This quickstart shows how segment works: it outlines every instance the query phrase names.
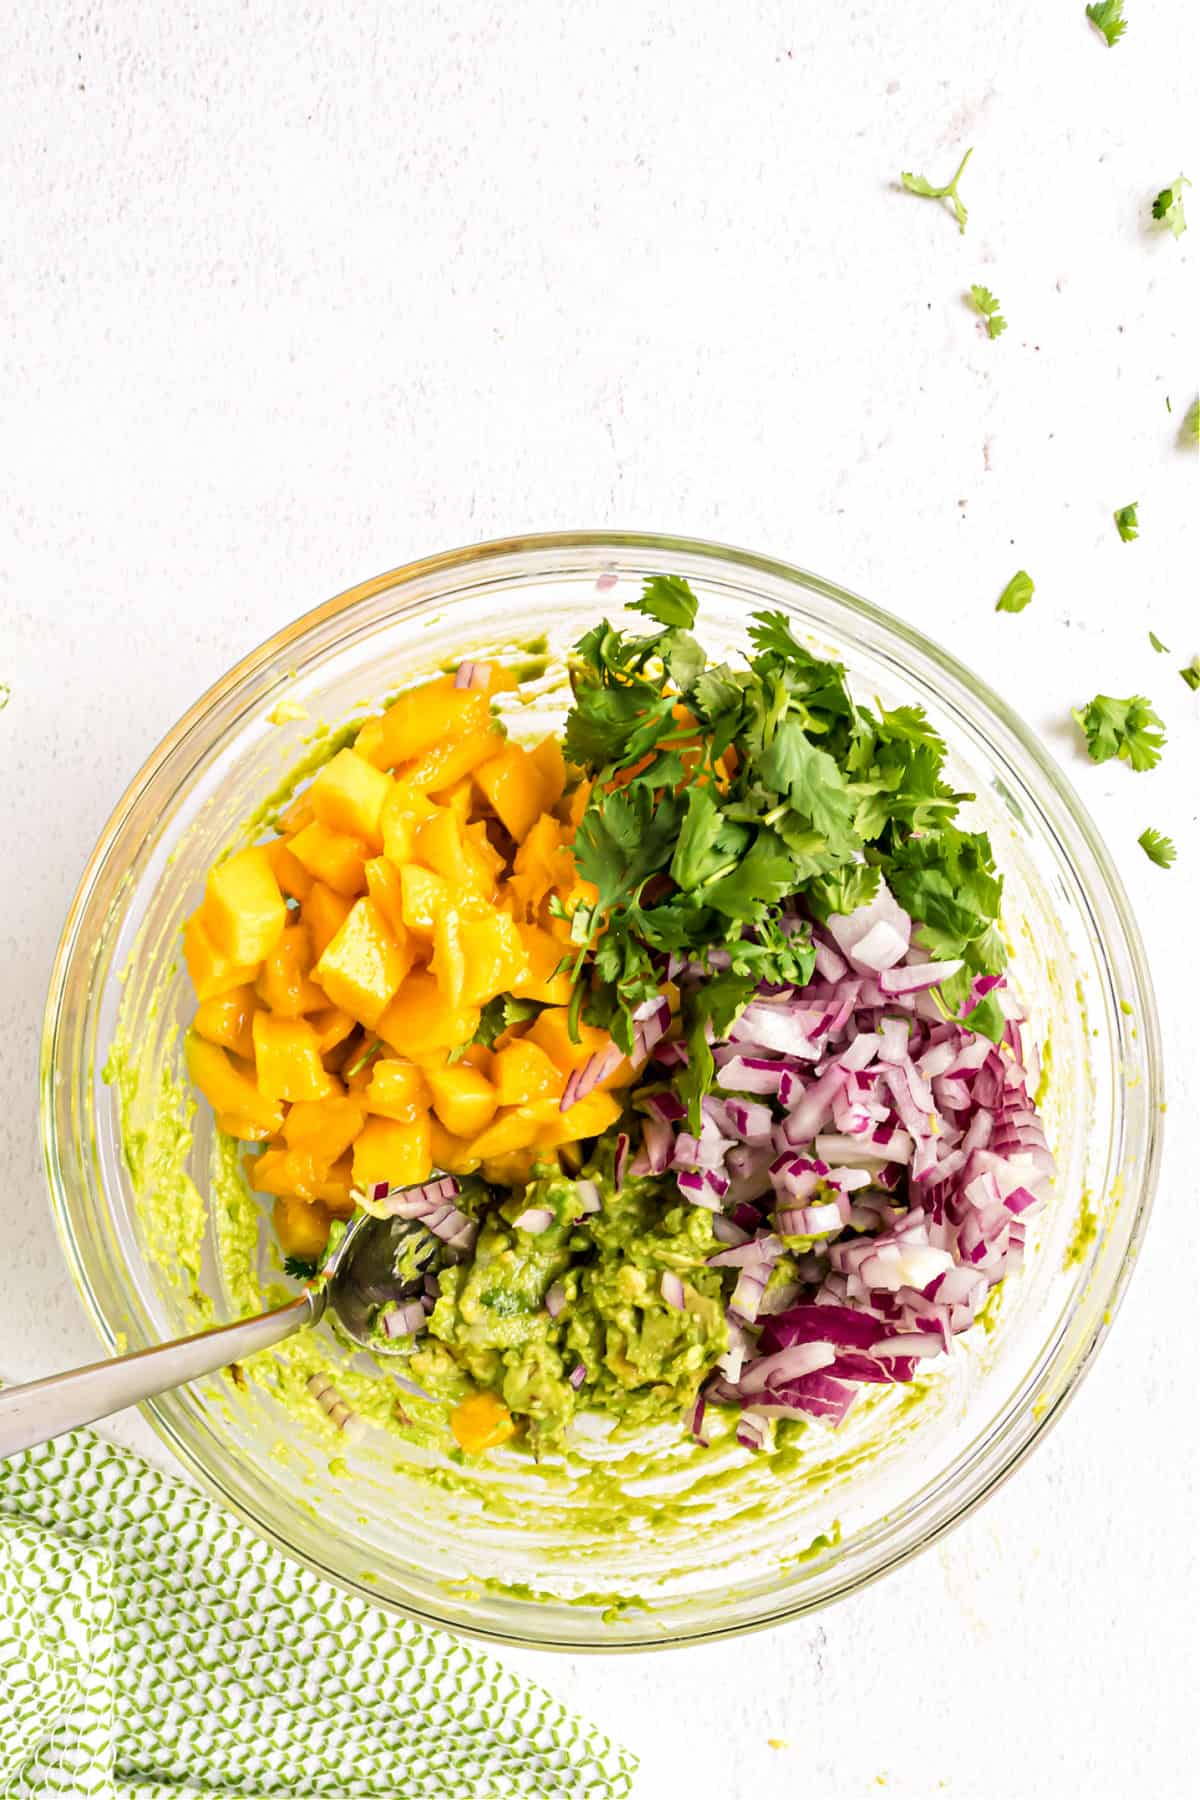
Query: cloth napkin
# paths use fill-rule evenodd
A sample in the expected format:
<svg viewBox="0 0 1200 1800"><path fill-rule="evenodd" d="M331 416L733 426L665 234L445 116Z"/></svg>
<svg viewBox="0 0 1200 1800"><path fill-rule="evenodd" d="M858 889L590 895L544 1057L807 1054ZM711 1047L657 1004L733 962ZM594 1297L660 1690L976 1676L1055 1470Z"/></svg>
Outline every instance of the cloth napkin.
<svg viewBox="0 0 1200 1800"><path fill-rule="evenodd" d="M630 1793L635 1760L544 1692L450 1635L391 1617L338 1591L285 1559L201 1494L88 1431L0 1462L0 1794L7 1800L63 1795L111 1800L187 1800L193 1796L324 1796L432 1800L621 1800Z"/></svg>

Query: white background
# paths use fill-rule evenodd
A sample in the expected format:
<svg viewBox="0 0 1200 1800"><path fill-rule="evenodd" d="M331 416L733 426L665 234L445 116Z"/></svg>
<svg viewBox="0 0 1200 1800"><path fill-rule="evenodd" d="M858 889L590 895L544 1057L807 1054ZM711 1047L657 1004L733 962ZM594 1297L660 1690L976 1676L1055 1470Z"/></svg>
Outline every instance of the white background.
<svg viewBox="0 0 1200 1800"><path fill-rule="evenodd" d="M428 551L516 531L602 525L696 533L788 557L859 590L937 635L1027 712L1100 819L1138 910L1158 976L1169 1062L1171 1141L1152 1234L1114 1336L1066 1420L984 1512L913 1566L820 1618L711 1650L621 1660L514 1658L643 1754L642 1797L959 1797L1191 1795L1200 1753L1197 1696L1197 952L1199 702L1175 671L1200 648L1198 463L1176 440L1197 385L1199 184L1182 242L1147 228L1148 199L1184 168L1200 179L1197 10L1190 0L1131 0L1128 37L1109 52L1073 0L778 5L528 4L51 4L32 0L0 24L0 156L3 503L0 676L13 690L0 722L0 1188L7 1252L0 1363L11 1378L90 1357L95 1348L50 1232L34 1125L39 1014L57 929L89 847L122 789L171 722L229 663L296 614L358 579ZM1071 737L1067 712L1094 691L1150 693L1172 740L1159 772L1090 766ZM896 191L902 167L945 180L969 143L967 235L936 205ZM1011 329L992 343L961 298L973 280L998 292ZM1018 565L1033 573L1037 598L1022 618L996 616L993 601ZM1134 841L1151 822L1176 837L1180 862L1161 874ZM1111 513L1139 500L1143 537L1122 545ZM120 1434L150 1449L148 1428L131 1418Z"/></svg>

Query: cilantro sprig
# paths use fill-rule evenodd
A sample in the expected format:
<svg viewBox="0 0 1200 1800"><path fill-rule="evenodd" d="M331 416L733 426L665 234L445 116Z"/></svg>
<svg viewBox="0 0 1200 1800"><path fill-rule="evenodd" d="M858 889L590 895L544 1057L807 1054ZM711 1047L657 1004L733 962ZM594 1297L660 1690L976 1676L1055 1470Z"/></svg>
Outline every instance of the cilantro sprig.
<svg viewBox="0 0 1200 1800"><path fill-rule="evenodd" d="M1031 602L1035 590L1033 580L1025 570L1018 570L1007 584L996 603L996 612L1019 613Z"/></svg>
<svg viewBox="0 0 1200 1800"><path fill-rule="evenodd" d="M984 286L972 284L969 293L971 303L975 309L986 321L988 336L994 340L1008 328L1006 320L999 311L1000 301Z"/></svg>
<svg viewBox="0 0 1200 1800"><path fill-rule="evenodd" d="M1151 212L1154 220L1162 224L1177 238L1182 236L1187 227L1184 206L1183 187L1192 185L1190 180L1181 174L1176 180L1157 194L1152 203Z"/></svg>
<svg viewBox="0 0 1200 1800"><path fill-rule="evenodd" d="M867 902L883 877L921 926L917 938L937 958L963 958L964 971L942 990L948 1007L966 1000L973 974L1000 972L1005 956L996 930L1001 890L986 837L961 831L953 822L964 799L944 780L945 745L918 706L871 709L851 698L841 664L819 658L797 641L783 612L756 613L745 667L710 663L693 636L697 601L685 581L662 577L649 581L636 608L661 627L643 637L601 622L578 643L572 665L574 701L566 726L566 753L593 781L573 844L577 868L597 893L571 915L575 1015L608 1029L626 1054L634 1048L633 1012L659 991L672 955L708 966L708 980L685 988L682 1025L690 1059L680 1081L694 1124L714 1071L709 1038L723 1036L761 982L803 984L813 968L812 922Z"/></svg>
<svg viewBox="0 0 1200 1800"><path fill-rule="evenodd" d="M1176 859L1176 848L1170 837L1148 826L1139 836L1137 841L1149 859L1161 868L1168 869Z"/></svg>
<svg viewBox="0 0 1200 1800"><path fill-rule="evenodd" d="M1117 757L1128 762L1135 772L1149 771L1158 764L1165 741L1165 726L1146 697L1137 695L1124 699L1098 694L1084 707L1071 713L1085 736L1089 756L1098 763Z"/></svg>
<svg viewBox="0 0 1200 1800"><path fill-rule="evenodd" d="M1148 634L1150 643L1153 649L1158 653L1165 653L1169 654L1169 648L1159 639L1154 631L1150 630Z"/></svg>
<svg viewBox="0 0 1200 1800"><path fill-rule="evenodd" d="M1127 30L1127 22L1123 15L1123 0L1096 0L1096 4L1088 4L1085 9L1088 18L1104 38L1108 47L1112 48Z"/></svg>
<svg viewBox="0 0 1200 1800"><path fill-rule="evenodd" d="M543 1004L535 1000L518 998L509 993L494 996L482 1009L479 1024L472 1041L490 1049L501 1034L514 1025L535 1018L543 1009Z"/></svg>
<svg viewBox="0 0 1200 1800"><path fill-rule="evenodd" d="M1123 542L1131 542L1138 538L1138 503L1134 502L1121 507L1115 511L1113 516L1119 536Z"/></svg>
<svg viewBox="0 0 1200 1800"><path fill-rule="evenodd" d="M1200 654L1192 658L1191 663L1178 671L1181 677L1191 691L1200 690Z"/></svg>
<svg viewBox="0 0 1200 1800"><path fill-rule="evenodd" d="M934 186L924 177L906 171L901 173L901 182L907 191L920 197L949 200L961 233L965 234L968 211L958 192L958 183L973 152L972 147L967 149L951 180L944 186Z"/></svg>

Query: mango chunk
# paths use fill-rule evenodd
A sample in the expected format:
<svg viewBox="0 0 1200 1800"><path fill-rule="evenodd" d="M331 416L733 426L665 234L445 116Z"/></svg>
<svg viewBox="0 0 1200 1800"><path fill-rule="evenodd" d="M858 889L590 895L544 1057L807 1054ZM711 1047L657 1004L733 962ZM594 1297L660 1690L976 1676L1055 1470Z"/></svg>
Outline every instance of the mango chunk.
<svg viewBox="0 0 1200 1800"><path fill-rule="evenodd" d="M494 1052L492 1063L492 1078L498 1103L502 1106L518 1106L561 1096L565 1085L565 1076L540 1045L526 1037L517 1039Z"/></svg>
<svg viewBox="0 0 1200 1800"><path fill-rule="evenodd" d="M330 1215L326 1206L319 1201L310 1203L296 1196L282 1195L276 1199L272 1216L273 1226L284 1254L306 1262L320 1263L329 1235Z"/></svg>
<svg viewBox="0 0 1200 1800"><path fill-rule="evenodd" d="M488 696L481 690L455 688L453 677L447 676L402 693L382 717L380 746L375 755L385 767L394 767L418 757L437 746L487 728L490 718Z"/></svg>
<svg viewBox="0 0 1200 1800"><path fill-rule="evenodd" d="M514 1434L516 1426L509 1410L497 1396L487 1391L472 1394L460 1402L453 1410L450 1417L451 1431L461 1448L470 1454L479 1454L504 1442Z"/></svg>
<svg viewBox="0 0 1200 1800"><path fill-rule="evenodd" d="M337 933L320 958L313 973L331 1001L368 1025L374 1028L412 966L413 954L406 934L400 939L393 933L378 906L369 897L357 900Z"/></svg>
<svg viewBox="0 0 1200 1800"><path fill-rule="evenodd" d="M426 1071L426 1079L433 1098L433 1108L438 1118L450 1133L462 1139L474 1138L492 1119L498 1104L496 1090L482 1073L463 1062L443 1069Z"/></svg>
<svg viewBox="0 0 1200 1800"><path fill-rule="evenodd" d="M414 858L454 886L477 891L490 896L493 886L490 868L484 865L478 857L475 846L466 838L462 819L451 807L439 807L435 813L421 824L417 830L414 848Z"/></svg>
<svg viewBox="0 0 1200 1800"><path fill-rule="evenodd" d="M501 733L488 729L473 732L465 738L439 742L418 757L398 767L397 776L416 788L435 795L444 793L499 753L506 742Z"/></svg>
<svg viewBox="0 0 1200 1800"><path fill-rule="evenodd" d="M454 906L455 900L454 891L444 878L415 863L409 863L401 870L402 918L407 929L428 940L432 939L438 916Z"/></svg>
<svg viewBox="0 0 1200 1800"><path fill-rule="evenodd" d="M355 1141L353 1151L353 1178L358 1187L366 1187L383 1181L395 1186L408 1186L427 1181L432 1171L431 1137L429 1119L427 1113L407 1123L380 1117L370 1117Z"/></svg>
<svg viewBox="0 0 1200 1800"><path fill-rule="evenodd" d="M307 899L312 889L313 878L295 856L287 840L281 837L273 840L266 846L268 858L275 878L283 894L300 902Z"/></svg>
<svg viewBox="0 0 1200 1800"><path fill-rule="evenodd" d="M399 871L385 855L369 860L365 865L368 895L375 902L395 937L402 941L407 929L403 917L403 887Z"/></svg>
<svg viewBox="0 0 1200 1800"><path fill-rule="evenodd" d="M265 845L238 852L213 867L208 874L201 914L203 926L218 949L233 962L245 966L260 962L273 950L287 922L287 909Z"/></svg>
<svg viewBox="0 0 1200 1800"><path fill-rule="evenodd" d="M383 839L380 821L382 808L392 786L390 778L354 749L344 748L319 770L310 787L310 800L316 820L331 830L363 841L376 850L383 850Z"/></svg>
<svg viewBox="0 0 1200 1800"><path fill-rule="evenodd" d="M291 1102L324 1099L337 1091L337 1082L323 1067L318 1038L312 1026L304 1020L279 1018L259 1011L254 1017L252 1027L257 1083L261 1093L270 1099Z"/></svg>
<svg viewBox="0 0 1200 1800"><path fill-rule="evenodd" d="M315 881L310 894L303 906L303 919L309 929L314 958L320 958L350 912L353 903L350 898L336 892L322 882Z"/></svg>
<svg viewBox="0 0 1200 1800"><path fill-rule="evenodd" d="M292 853L315 879L342 896L351 897L362 892L366 886L363 868L370 855L370 847L360 838L334 830L317 820L291 838Z"/></svg>
<svg viewBox="0 0 1200 1800"><path fill-rule="evenodd" d="M367 1108L371 1113L391 1118L403 1123L412 1122L419 1114L428 1111L431 1099L430 1090L423 1070L407 1059L382 1057L370 1064L370 1080L363 1094Z"/></svg>
<svg viewBox="0 0 1200 1800"><path fill-rule="evenodd" d="M406 978L377 1025L378 1034L399 1056L410 1057L456 1049L474 1036L479 1024L479 1009L451 1005L441 993L434 978L425 971L414 970Z"/></svg>
<svg viewBox="0 0 1200 1800"><path fill-rule="evenodd" d="M546 785L541 771L528 752L519 745L509 742L474 771L475 783L512 838L519 844L543 810L543 795Z"/></svg>
<svg viewBox="0 0 1200 1800"><path fill-rule="evenodd" d="M272 1097L265 1096L246 1067L234 1061L225 1050L190 1032L186 1038L185 1055L190 1078L219 1116L233 1116L273 1135L282 1130L284 1111Z"/></svg>
<svg viewBox="0 0 1200 1800"><path fill-rule="evenodd" d="M286 927L273 951L264 961L256 983L257 995L271 1011L280 1016L293 1017L322 1010L330 1004L327 995L311 978L313 955L308 926L302 922Z"/></svg>
<svg viewBox="0 0 1200 1800"><path fill-rule="evenodd" d="M322 1057L327 1056L345 1041L356 1028L357 1022L351 1014L339 1008L330 1006L310 1016L310 1022L317 1035L318 1047Z"/></svg>
<svg viewBox="0 0 1200 1800"><path fill-rule="evenodd" d="M458 1176L465 1176L475 1172L479 1167L479 1159L473 1155L468 1141L457 1137L446 1129L434 1115L431 1119L431 1148L433 1167Z"/></svg>
<svg viewBox="0 0 1200 1800"><path fill-rule="evenodd" d="M254 987L247 984L210 997L199 1005L194 1021L194 1030L203 1038L228 1050L246 1060L253 1060L251 1021L259 1003Z"/></svg>
<svg viewBox="0 0 1200 1800"><path fill-rule="evenodd" d="M469 1006L482 1006L497 995L511 991L526 980L529 973L528 955L518 927L506 913L493 909L476 918L466 917L461 920L460 941L463 963L461 1000Z"/></svg>
<svg viewBox="0 0 1200 1800"><path fill-rule="evenodd" d="M516 928L525 952L527 970L514 978L511 991L517 997L537 1000L556 1007L565 1007L570 1001L573 983L569 968L556 973L565 955L569 955L569 948L551 934L537 926L518 923Z"/></svg>
<svg viewBox="0 0 1200 1800"><path fill-rule="evenodd" d="M365 1122L365 1110L359 1098L347 1095L319 1101L297 1103L289 1108L284 1124L283 1134L289 1150L310 1153L325 1171L347 1151Z"/></svg>
<svg viewBox="0 0 1200 1800"><path fill-rule="evenodd" d="M424 820L435 815L438 809L435 803L417 789L398 779L393 781L380 813L380 825L385 855L397 870L413 857L417 829Z"/></svg>
<svg viewBox="0 0 1200 1800"><path fill-rule="evenodd" d="M571 1041L568 1020L568 1007L547 1007L530 1025L527 1037L540 1046L557 1066L566 1073L582 1067L592 1055L603 1053L612 1043L608 1033L580 1021L578 1025L579 1043Z"/></svg>
<svg viewBox="0 0 1200 1800"><path fill-rule="evenodd" d="M552 733L539 742L529 754L530 760L535 766L542 780L541 810L549 813L562 798L566 781L566 768L560 741Z"/></svg>
<svg viewBox="0 0 1200 1800"><path fill-rule="evenodd" d="M187 920L183 933L184 958L198 999L204 1001L235 988L253 983L258 971L258 963L239 964L224 954L213 941L197 912Z"/></svg>

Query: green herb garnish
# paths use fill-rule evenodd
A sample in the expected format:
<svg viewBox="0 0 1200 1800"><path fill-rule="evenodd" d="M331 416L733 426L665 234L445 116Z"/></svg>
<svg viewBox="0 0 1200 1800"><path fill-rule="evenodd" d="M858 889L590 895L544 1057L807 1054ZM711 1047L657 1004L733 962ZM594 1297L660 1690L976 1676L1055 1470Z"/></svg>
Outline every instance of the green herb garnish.
<svg viewBox="0 0 1200 1800"><path fill-rule="evenodd" d="M973 146L966 151L958 168L949 183L941 187L932 186L925 177L902 171L901 180L905 190L921 197L949 199L961 233L965 233L967 210L958 193L957 185L973 151Z"/></svg>
<svg viewBox="0 0 1200 1800"><path fill-rule="evenodd" d="M633 1012L660 990L666 959L674 954L710 965L710 979L685 991L682 1025L690 1059L678 1082L694 1123L714 1072L708 1033L722 1038L761 982L803 984L814 967L810 920L852 910L872 898L882 873L901 906L922 922L916 937L937 958L963 958L965 969L941 990L948 1006L962 1004L974 974L1000 972L1006 958L995 927L1002 891L986 837L959 831L953 822L964 796L943 781L945 747L919 707L872 710L851 699L841 665L817 657L797 641L783 612L755 614L746 666L710 665L691 632L697 601L684 581L651 579L636 607L663 628L646 636L628 635L604 620L578 643L571 667L575 700L566 725L566 755L594 778L573 846L579 873L597 888L597 900L572 914L576 1015L607 1028L627 1055L633 1050Z"/></svg>
<svg viewBox="0 0 1200 1800"><path fill-rule="evenodd" d="M1119 536L1123 542L1134 541L1138 536L1138 518L1137 513L1138 503L1136 502L1124 506L1116 510L1113 516Z"/></svg>
<svg viewBox="0 0 1200 1800"><path fill-rule="evenodd" d="M1190 445L1194 446L1200 444L1200 397L1190 407L1182 423L1180 433L1180 440L1185 446Z"/></svg>
<svg viewBox="0 0 1200 1800"><path fill-rule="evenodd" d="M1176 858L1176 849L1174 843L1168 836L1148 827L1140 835L1137 841L1149 859L1164 870L1172 865Z"/></svg>
<svg viewBox="0 0 1200 1800"><path fill-rule="evenodd" d="M979 285L972 285L969 291L970 300L976 310L986 319L989 338L995 339L1007 329L1007 321L1000 313L998 300L987 288Z"/></svg>
<svg viewBox="0 0 1200 1800"><path fill-rule="evenodd" d="M482 1008L479 1025L472 1041L489 1048L503 1032L518 1023L532 1019L544 1009L542 1003L531 999L519 999L510 994L504 994L495 997Z"/></svg>
<svg viewBox="0 0 1200 1800"><path fill-rule="evenodd" d="M284 1258L283 1268L286 1275L298 1281L313 1279L319 1273L319 1265L315 1262L289 1255Z"/></svg>
<svg viewBox="0 0 1200 1800"><path fill-rule="evenodd" d="M1007 584L996 604L995 610L999 612L1019 613L1029 604L1034 594L1034 583L1026 571L1020 569Z"/></svg>
<svg viewBox="0 0 1200 1800"><path fill-rule="evenodd" d="M369 1063L384 1047L382 1040L376 1039L368 1045L351 1065L343 1072L347 1078L357 1073Z"/></svg>
<svg viewBox="0 0 1200 1800"><path fill-rule="evenodd" d="M1144 772L1158 765L1165 740L1165 727L1145 696L1136 696L1124 699L1097 694L1083 709L1073 709L1072 715L1085 735L1089 755L1095 762L1104 762L1117 756L1128 762L1135 771Z"/></svg>
<svg viewBox="0 0 1200 1800"><path fill-rule="evenodd" d="M1200 654L1192 659L1191 663L1179 671L1181 677L1192 691L1200 690Z"/></svg>
<svg viewBox="0 0 1200 1800"><path fill-rule="evenodd" d="M1169 649L1157 636L1153 630L1150 630L1148 635L1152 647L1156 652L1169 654Z"/></svg>
<svg viewBox="0 0 1200 1800"><path fill-rule="evenodd" d="M1183 200L1183 187L1191 185L1190 180L1182 175L1173 183L1159 192L1152 203L1151 211L1154 220L1164 224L1177 239L1187 229Z"/></svg>
<svg viewBox="0 0 1200 1800"><path fill-rule="evenodd" d="M1108 46L1112 48L1127 30L1127 22L1123 15L1123 0L1096 0L1096 4L1088 4L1085 9L1088 18L1104 38Z"/></svg>

